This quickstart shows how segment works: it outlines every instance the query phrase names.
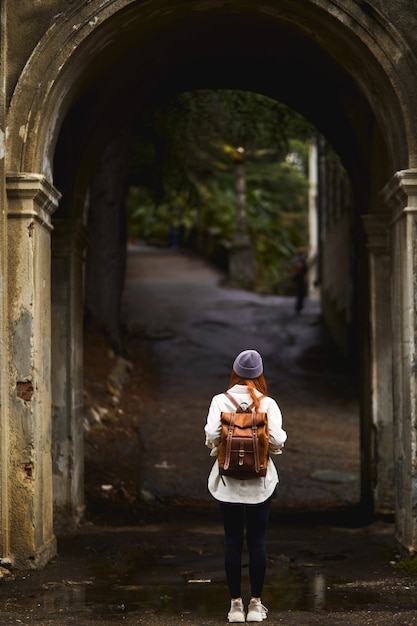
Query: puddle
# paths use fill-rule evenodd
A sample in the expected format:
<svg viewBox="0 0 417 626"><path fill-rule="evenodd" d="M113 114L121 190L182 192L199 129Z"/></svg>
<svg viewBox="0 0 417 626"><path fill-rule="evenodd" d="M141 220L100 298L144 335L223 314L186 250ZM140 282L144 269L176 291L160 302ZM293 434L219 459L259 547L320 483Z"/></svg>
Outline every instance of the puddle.
<svg viewBox="0 0 417 626"><path fill-rule="evenodd" d="M131 559L121 559L119 563L105 564L106 558L97 560L90 576L82 581L68 580L44 584L40 593L19 598L15 596L2 602L2 611L27 610L52 614L61 611L81 612L88 609L98 616L135 612L174 615L191 613L203 617L215 617L223 612L228 600L223 571L215 568L201 572L180 572L176 556L168 554L158 555L141 550L141 562L136 561L139 554L132 551ZM387 608L394 607L417 609L417 597L414 588L403 586L399 583L387 589L386 582L370 581L346 582L329 579L315 568L286 568L281 566L280 570L268 574L265 581L263 600L271 611L334 611ZM246 598L250 592L245 585L247 574L245 567L243 593Z"/></svg>
<svg viewBox="0 0 417 626"><path fill-rule="evenodd" d="M83 614L110 621L135 620L135 615L167 616L166 623L176 616L189 614L201 624L204 619L215 620L224 613L229 601L223 566L223 535L221 525L206 515L190 524L183 516L180 520L156 520L142 528L127 528L110 529L60 540L60 557L43 571L32 572L0 585L0 622L2 613L49 616L59 623L59 615L75 615L81 625ZM274 611L335 613L343 611L417 610L417 582L390 569L392 526L381 524L372 526L372 534L360 528L319 527L297 530L285 527L271 527L268 555L268 567L262 599L272 615ZM246 599L249 595L247 553L244 557L242 594ZM356 580L354 571L365 576Z"/></svg>

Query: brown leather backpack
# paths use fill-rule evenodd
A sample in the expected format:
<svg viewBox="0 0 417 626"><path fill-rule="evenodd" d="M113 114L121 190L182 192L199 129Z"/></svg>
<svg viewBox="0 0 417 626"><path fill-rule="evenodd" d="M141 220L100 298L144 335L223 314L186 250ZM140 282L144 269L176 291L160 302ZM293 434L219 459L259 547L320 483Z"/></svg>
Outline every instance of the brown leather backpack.
<svg viewBox="0 0 417 626"><path fill-rule="evenodd" d="M219 472L221 476L236 478L242 480L265 476L267 471L269 432L267 414L262 412L257 412L253 403L250 407L245 403L240 404L226 391L225 394L236 407L236 411L231 413L221 412L222 429L218 457Z"/></svg>

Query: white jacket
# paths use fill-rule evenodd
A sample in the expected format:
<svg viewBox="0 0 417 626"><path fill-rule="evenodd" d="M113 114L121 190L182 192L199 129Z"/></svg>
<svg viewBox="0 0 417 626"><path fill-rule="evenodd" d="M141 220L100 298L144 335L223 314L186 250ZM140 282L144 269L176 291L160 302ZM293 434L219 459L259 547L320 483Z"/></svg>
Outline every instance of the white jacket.
<svg viewBox="0 0 417 626"><path fill-rule="evenodd" d="M272 495L279 481L278 474L274 463L270 456L266 476L247 480L240 480L232 478L220 477L217 458L213 466L208 479L208 490L214 498L220 501L232 503L255 504L263 502ZM213 397L209 409L206 424L204 428L206 438L205 443L211 450L211 456L217 456L221 433L221 412L234 412L235 407L223 392ZM287 438L287 434L282 428L282 414L275 400L269 397L265 397L261 399L260 410L267 413L270 434L269 445L269 454L279 454ZM238 403L246 402L250 405L252 401L247 385L236 385L228 390Z"/></svg>

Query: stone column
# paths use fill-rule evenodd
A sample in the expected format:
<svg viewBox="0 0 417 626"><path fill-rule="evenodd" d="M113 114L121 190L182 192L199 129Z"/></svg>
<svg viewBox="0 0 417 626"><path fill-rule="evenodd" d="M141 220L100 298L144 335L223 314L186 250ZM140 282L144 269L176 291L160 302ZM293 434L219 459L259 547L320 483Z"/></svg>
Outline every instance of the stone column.
<svg viewBox="0 0 417 626"><path fill-rule="evenodd" d="M84 512L83 379L83 250L86 244L86 229L80 220L53 220L54 230L52 235L52 425L53 502L54 506L54 529L57 534L74 530L78 524Z"/></svg>
<svg viewBox="0 0 417 626"><path fill-rule="evenodd" d="M371 371L370 375L371 413L370 464L374 511L378 513L394 510L395 505L394 488L393 412L392 387L392 347L390 286L391 266L389 239L390 216L374 214L362 216L364 228L368 238L367 247L369 251L369 271L370 343L369 350Z"/></svg>
<svg viewBox="0 0 417 626"><path fill-rule="evenodd" d="M416 279L417 257L417 170L406 170L398 172L383 190L383 197L392 210L391 241L392 276L391 283L392 330L393 350L393 396L394 418L394 467L396 510L396 539L404 552L411 555L417 552L417 501L416 426L416 374L417 370L416 351Z"/></svg>
<svg viewBox="0 0 417 626"><path fill-rule="evenodd" d="M59 193L43 176L35 174L9 174L6 179L8 203L8 274L7 278L9 367L8 374L9 396L8 450L9 540L9 559L19 568L40 568L56 554L56 540L53 532L51 440L51 356L50 291L50 245L51 215L59 202Z"/></svg>

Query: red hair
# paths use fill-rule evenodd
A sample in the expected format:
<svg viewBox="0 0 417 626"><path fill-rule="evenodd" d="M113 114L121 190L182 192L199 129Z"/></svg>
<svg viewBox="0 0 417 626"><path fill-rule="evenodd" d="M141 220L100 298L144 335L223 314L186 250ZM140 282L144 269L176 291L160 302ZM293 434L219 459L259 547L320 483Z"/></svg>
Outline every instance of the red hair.
<svg viewBox="0 0 417 626"><path fill-rule="evenodd" d="M229 388L237 384L243 385L247 386L251 397L255 405L256 409L259 409L260 399L255 390L260 391L263 395L267 396L267 386L266 381L263 374L256 378L252 379L245 379L237 375L233 369L230 380Z"/></svg>

